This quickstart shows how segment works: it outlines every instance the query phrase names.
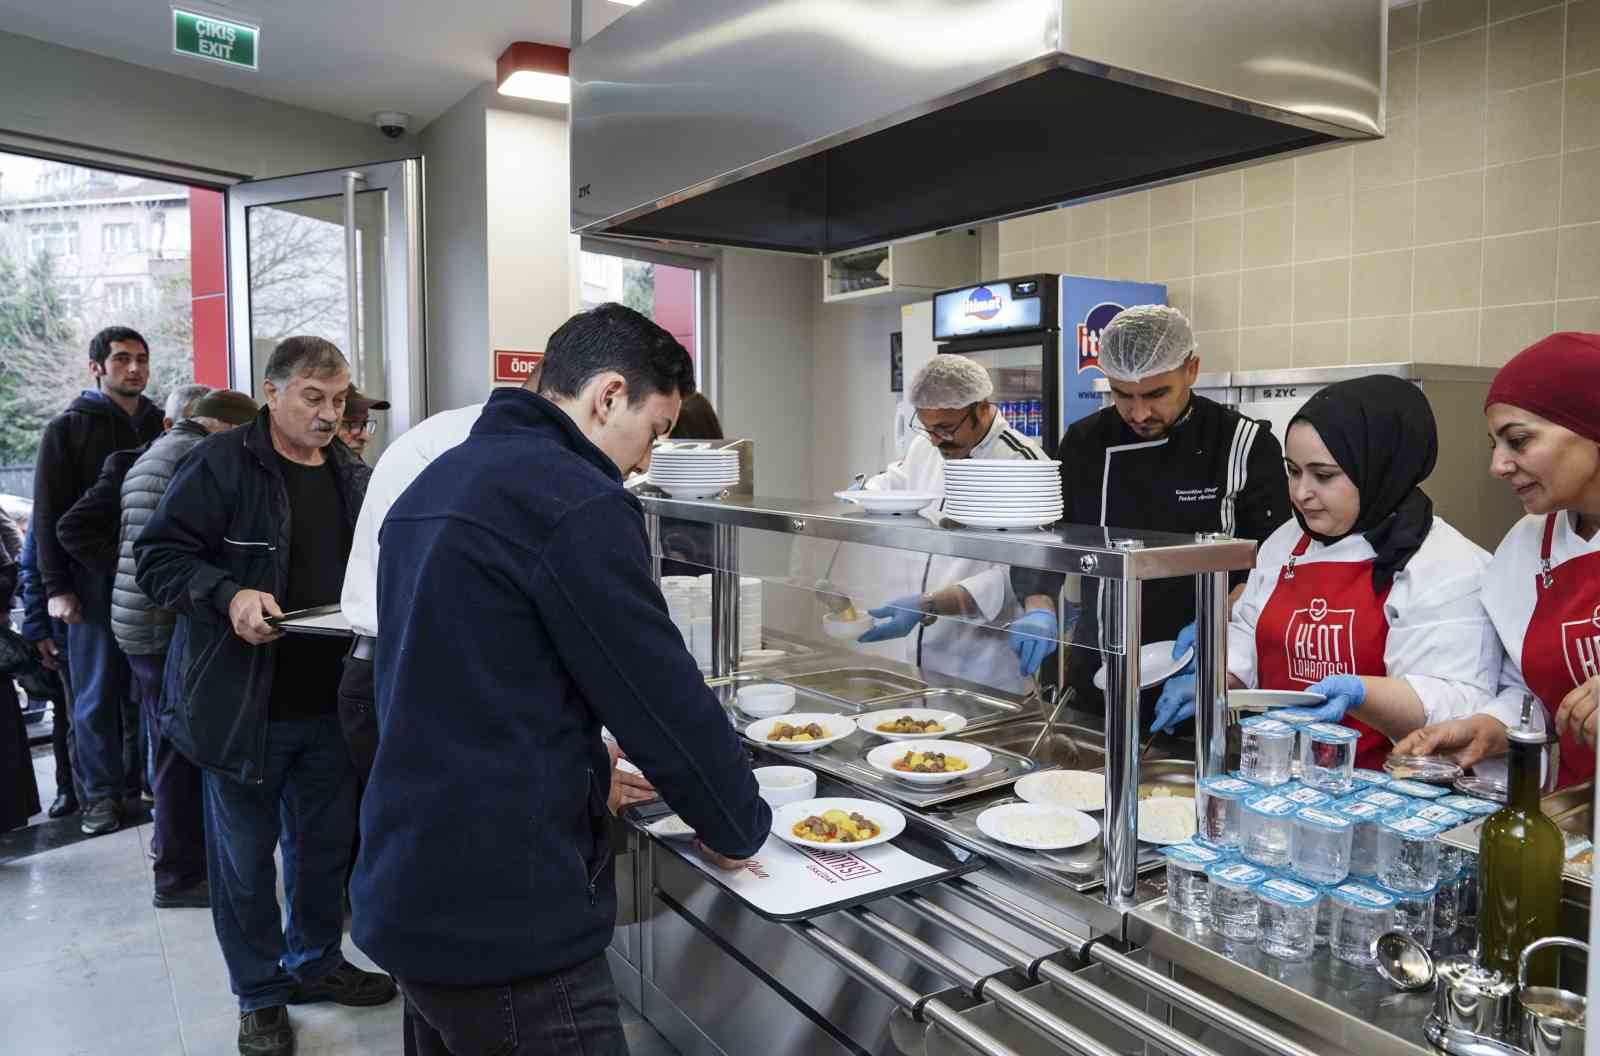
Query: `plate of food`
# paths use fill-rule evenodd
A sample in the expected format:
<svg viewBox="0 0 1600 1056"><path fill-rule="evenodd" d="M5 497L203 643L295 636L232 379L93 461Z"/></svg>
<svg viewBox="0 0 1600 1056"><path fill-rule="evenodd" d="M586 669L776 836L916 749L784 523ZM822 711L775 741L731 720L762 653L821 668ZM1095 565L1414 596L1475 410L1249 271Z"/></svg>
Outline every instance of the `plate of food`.
<svg viewBox="0 0 1600 1056"><path fill-rule="evenodd" d="M987 749L968 743L944 740L914 740L891 742L872 749L866 756L867 763L879 772L916 784L939 784L978 774L990 765L993 757Z"/></svg>
<svg viewBox="0 0 1600 1056"><path fill-rule="evenodd" d="M875 622L871 616L855 608L852 604L837 612L828 612L824 614L822 624L825 635L831 638L842 640L854 640L873 627Z"/></svg>
<svg viewBox="0 0 1600 1056"><path fill-rule="evenodd" d="M1193 837L1197 831L1194 798L1170 796L1140 799L1138 810L1138 837L1141 842L1159 845L1180 843Z"/></svg>
<svg viewBox="0 0 1600 1056"><path fill-rule="evenodd" d="M978 815L974 822L983 835L1002 843L1027 850L1044 851L1064 850L1086 844L1099 837L1100 824L1082 811L1030 802L1005 804L989 808Z"/></svg>
<svg viewBox="0 0 1600 1056"><path fill-rule="evenodd" d="M781 806L773 811L772 832L787 843L827 851L856 850L888 842L902 833L906 825L905 817L898 809L876 801L839 797L826 797L805 800Z"/></svg>
<svg viewBox="0 0 1600 1056"><path fill-rule="evenodd" d="M901 708L868 712L857 717L856 722L863 733L890 740L912 740L934 738L958 732L966 727L968 721L962 716L938 709L916 708Z"/></svg>
<svg viewBox="0 0 1600 1056"><path fill-rule="evenodd" d="M1050 770L1031 773L1017 780L1013 787L1017 796L1030 803L1079 811L1098 811L1104 808L1105 776L1101 773L1077 770Z"/></svg>
<svg viewBox="0 0 1600 1056"><path fill-rule="evenodd" d="M1233 709L1252 710L1297 707L1315 707L1325 703L1327 698L1324 694L1301 691L1257 689L1230 689L1227 694L1228 703Z"/></svg>
<svg viewBox="0 0 1600 1056"><path fill-rule="evenodd" d="M814 751L856 733L856 726L850 718L832 713L793 713L778 717L762 719L748 725L744 731L746 737L769 747L796 752Z"/></svg>
<svg viewBox="0 0 1600 1056"><path fill-rule="evenodd" d="M663 839L686 839L693 838L696 834L696 830L674 813L658 818L645 826L645 830Z"/></svg>

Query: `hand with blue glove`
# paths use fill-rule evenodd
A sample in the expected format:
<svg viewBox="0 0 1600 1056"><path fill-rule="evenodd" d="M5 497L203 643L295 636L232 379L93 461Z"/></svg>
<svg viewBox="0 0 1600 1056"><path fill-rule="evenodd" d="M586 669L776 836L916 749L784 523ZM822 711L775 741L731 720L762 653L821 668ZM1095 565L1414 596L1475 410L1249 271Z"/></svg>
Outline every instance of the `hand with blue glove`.
<svg viewBox="0 0 1600 1056"><path fill-rule="evenodd" d="M1057 651L1059 645L1057 620L1053 613L1044 609L1036 609L1026 613L1009 625L1008 643L1020 662L1020 674L1024 677L1031 677L1038 671L1044 660Z"/></svg>
<svg viewBox="0 0 1600 1056"><path fill-rule="evenodd" d="M1158 730L1168 734L1174 733L1177 725L1194 716L1197 696L1196 677L1193 673L1175 675L1167 680L1157 704L1156 717L1150 728L1152 733Z"/></svg>
<svg viewBox="0 0 1600 1056"><path fill-rule="evenodd" d="M926 618L922 596L913 594L897 598L886 605L869 610L869 616L881 621L858 637L858 643L865 644L903 638L916 629Z"/></svg>
<svg viewBox="0 0 1600 1056"><path fill-rule="evenodd" d="M1195 649L1197 637L1196 623L1192 622L1180 630L1175 640L1171 655L1174 660ZM1187 663L1177 674L1182 675L1194 674L1196 668L1196 654L1192 655Z"/></svg>
<svg viewBox="0 0 1600 1056"><path fill-rule="evenodd" d="M1348 711L1360 707L1366 699L1366 688L1361 676L1341 674L1328 677L1308 687L1306 691L1325 695L1328 699L1320 707L1289 709L1288 713L1298 716L1309 716L1314 722L1341 723Z"/></svg>

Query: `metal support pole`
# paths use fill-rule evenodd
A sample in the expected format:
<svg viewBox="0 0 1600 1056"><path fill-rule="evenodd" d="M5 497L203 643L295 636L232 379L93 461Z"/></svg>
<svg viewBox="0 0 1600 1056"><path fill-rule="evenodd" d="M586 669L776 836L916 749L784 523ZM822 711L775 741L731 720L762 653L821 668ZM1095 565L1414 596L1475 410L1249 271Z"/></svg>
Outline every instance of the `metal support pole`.
<svg viewBox="0 0 1600 1056"><path fill-rule="evenodd" d="M659 585L661 578L661 562L662 556L660 536L661 520L660 515L647 511L644 516L647 533L649 560L652 579Z"/></svg>
<svg viewBox="0 0 1600 1056"><path fill-rule="evenodd" d="M1219 775L1225 771L1227 725L1226 697L1228 672L1226 655L1229 612L1229 577L1227 573L1202 573L1196 575L1196 702L1195 725L1196 781ZM1216 542L1232 540L1230 534L1220 533L1197 533L1196 542Z"/></svg>
<svg viewBox="0 0 1600 1056"><path fill-rule="evenodd" d="M364 385L365 373L360 341L360 314L361 298L358 283L358 243L356 213L357 184L366 180L362 173L349 171L344 174L343 216L347 294L347 343L345 351L351 366L351 381L360 390Z"/></svg>
<svg viewBox="0 0 1600 1056"><path fill-rule="evenodd" d="M711 660L713 677L726 677L734 672L739 655L739 601L740 597L739 580L738 530L734 525L716 524L713 528L713 559L711 607L713 649Z"/></svg>
<svg viewBox="0 0 1600 1056"><path fill-rule="evenodd" d="M1102 638L1108 648L1120 648L1121 652L1107 657L1105 757L1105 821L1103 840L1107 902L1116 909L1134 906L1138 871L1138 840L1137 835L1142 616L1142 583L1133 576L1130 561L1122 578L1102 580L1106 621ZM1112 545L1129 552L1141 548L1134 540L1115 540Z"/></svg>

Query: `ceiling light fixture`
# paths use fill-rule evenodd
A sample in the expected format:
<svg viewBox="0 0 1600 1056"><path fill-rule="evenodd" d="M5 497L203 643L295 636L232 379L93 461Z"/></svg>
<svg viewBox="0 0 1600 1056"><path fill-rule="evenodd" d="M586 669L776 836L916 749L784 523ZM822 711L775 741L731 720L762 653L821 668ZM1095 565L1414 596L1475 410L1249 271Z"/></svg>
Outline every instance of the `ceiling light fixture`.
<svg viewBox="0 0 1600 1056"><path fill-rule="evenodd" d="M498 90L500 94L522 98L564 104L570 103L569 49L557 46L520 41L512 44L497 59Z"/></svg>

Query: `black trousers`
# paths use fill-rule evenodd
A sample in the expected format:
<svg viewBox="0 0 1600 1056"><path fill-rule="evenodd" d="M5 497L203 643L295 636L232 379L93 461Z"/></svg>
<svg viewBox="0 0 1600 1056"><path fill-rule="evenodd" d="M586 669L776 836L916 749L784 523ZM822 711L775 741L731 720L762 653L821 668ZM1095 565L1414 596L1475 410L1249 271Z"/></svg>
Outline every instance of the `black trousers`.
<svg viewBox="0 0 1600 1056"><path fill-rule="evenodd" d="M7 677L0 679L0 833L24 826L41 808L31 755L28 745L26 727L13 682Z"/></svg>
<svg viewBox="0 0 1600 1056"><path fill-rule="evenodd" d="M373 667L371 661L347 655L343 662L344 666L338 691L338 711L340 724L362 787L366 784L370 776L378 744L378 728L374 705L374 688Z"/></svg>

